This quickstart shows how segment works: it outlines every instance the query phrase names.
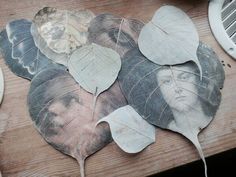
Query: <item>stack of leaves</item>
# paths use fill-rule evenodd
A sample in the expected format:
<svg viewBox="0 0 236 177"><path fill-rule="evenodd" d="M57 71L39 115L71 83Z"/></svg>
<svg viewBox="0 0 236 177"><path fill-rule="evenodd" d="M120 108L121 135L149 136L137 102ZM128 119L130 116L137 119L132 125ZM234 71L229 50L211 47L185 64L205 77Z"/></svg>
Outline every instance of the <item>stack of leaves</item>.
<svg viewBox="0 0 236 177"><path fill-rule="evenodd" d="M0 48L6 63L12 71L18 76L32 80L28 98L28 104L30 115L37 129L46 141L58 150L75 158L79 162L81 169L81 176L85 176L84 169L84 162L87 157L102 148L113 139L121 149L128 153L137 153L155 141L155 127L172 130L185 136L195 145L205 165L205 175L207 176L205 160L198 139L198 133L209 124L214 117L221 101L221 93L219 89L223 87L224 79L224 71L216 55L212 49L200 42L196 28L190 18L181 10L172 6L162 6L154 15L151 21L146 24L134 19L127 19L110 14L100 14L96 16L89 10L82 10L70 11L47 7L40 10L35 16L32 22L24 19L16 20L7 24L6 29L0 33Z"/></svg>
<svg viewBox="0 0 236 177"><path fill-rule="evenodd" d="M172 6L162 6L155 14L151 21L144 26L138 39L139 49L134 49L128 52L124 57L122 65L122 69L119 75L119 79L122 90L129 104L146 120L153 125L180 133L190 140L196 147L205 165L205 176L207 176L207 169L205 159L198 140L198 133L212 121L221 102L221 94L220 90L223 86L225 76L223 68L218 58L211 48L199 42L197 32L192 22L184 12Z"/></svg>
<svg viewBox="0 0 236 177"><path fill-rule="evenodd" d="M114 50L106 47L106 45L100 46L95 39L88 38L88 28L93 31L95 27L89 23L94 18L94 14L88 10L71 11L45 7L36 14L32 22L28 20L23 19L12 21L6 25L6 29L3 30L0 35L0 48L6 63L14 74L32 81L28 97L28 104L30 115L37 129L44 139L56 149L77 159L81 168L81 176L84 176L84 160L90 155L94 153L103 147L111 141L110 130L107 124L103 123L97 125L98 120L108 115L117 109L128 104L125 99L116 80L121 67L120 55ZM120 27L117 23L116 19L111 19L109 23L120 36L116 40L114 45L117 46L118 52L127 51L137 46L137 40L141 28L135 29L133 21L139 26L143 26L143 24L137 20L125 20L125 25ZM123 149L131 144L130 137L118 145ZM112 36L109 36L110 30L103 31L111 41ZM102 15L98 15L93 21L93 24ZM121 124L118 129L124 129L125 124ZM140 123L145 121L139 116ZM152 131L155 136L155 130L153 126ZM106 28L106 23L100 26ZM156 137L151 137L153 143ZM135 137L130 136L134 141ZM150 126L147 122L145 126ZM125 29L129 32L127 35ZM126 34L125 38L121 37ZM126 150L130 152L134 150ZM121 136L126 136L127 133Z"/></svg>

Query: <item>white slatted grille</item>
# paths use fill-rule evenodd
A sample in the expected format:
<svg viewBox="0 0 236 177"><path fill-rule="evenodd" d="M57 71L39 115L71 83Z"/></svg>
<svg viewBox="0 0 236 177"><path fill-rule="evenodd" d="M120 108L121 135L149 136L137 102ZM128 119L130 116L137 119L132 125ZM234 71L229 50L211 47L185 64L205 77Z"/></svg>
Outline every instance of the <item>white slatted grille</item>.
<svg viewBox="0 0 236 177"><path fill-rule="evenodd" d="M210 0L209 7L209 20L212 31L214 35L217 40L227 53L233 57L235 60L236 58L236 0Z"/></svg>
<svg viewBox="0 0 236 177"><path fill-rule="evenodd" d="M228 35L233 41L236 45L236 0L226 0L223 5L222 11L221 13L222 17L223 25Z"/></svg>

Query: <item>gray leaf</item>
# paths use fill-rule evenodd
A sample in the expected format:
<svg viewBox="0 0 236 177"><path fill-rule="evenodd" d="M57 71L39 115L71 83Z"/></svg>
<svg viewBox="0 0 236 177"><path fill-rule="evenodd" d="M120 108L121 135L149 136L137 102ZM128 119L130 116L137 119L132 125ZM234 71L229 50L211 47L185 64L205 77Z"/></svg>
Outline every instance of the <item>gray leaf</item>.
<svg viewBox="0 0 236 177"><path fill-rule="evenodd" d="M92 45L85 46L78 49L73 53L68 63L69 72L82 87L89 92L97 96L102 92L110 87L115 81L117 77L121 67L121 62L119 54L114 51L114 50L100 46L96 44L90 44Z"/></svg>
<svg viewBox="0 0 236 177"><path fill-rule="evenodd" d="M127 105L116 110L107 116L98 121L97 125L98 124L102 122L107 122L109 125L112 137L119 147L124 151L128 153L137 153L141 151L146 147L151 144L155 142L155 127L144 120L131 106Z"/></svg>
<svg viewBox="0 0 236 177"><path fill-rule="evenodd" d="M189 17L181 10L173 6L164 6L156 11L151 21L143 27L138 40L139 49L147 58L157 64L162 65L172 65L184 63L188 61L193 61L197 64L200 71L200 75L202 75L201 70L201 66L198 59L196 54L199 42L199 39L197 31L193 23Z"/></svg>

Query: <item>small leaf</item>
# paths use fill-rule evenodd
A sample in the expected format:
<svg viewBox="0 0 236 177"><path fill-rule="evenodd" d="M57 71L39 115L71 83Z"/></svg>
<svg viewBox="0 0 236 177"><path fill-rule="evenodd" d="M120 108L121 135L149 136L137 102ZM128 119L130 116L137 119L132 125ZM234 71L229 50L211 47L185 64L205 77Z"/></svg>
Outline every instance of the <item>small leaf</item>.
<svg viewBox="0 0 236 177"><path fill-rule="evenodd" d="M127 53L124 57L121 70L118 77L121 88L128 102L139 114L141 116L150 123L159 127L177 132L183 135L191 141L196 146L203 161L205 161L200 145L197 138L199 132L211 122L215 115L219 107L221 100L221 93L220 89L223 85L225 77L223 68L218 58L212 49L201 43L200 42L197 53L203 72L202 81L199 76L200 74L196 64L191 61L180 65L164 66L159 65L152 62L142 55L138 49L134 49Z"/></svg>
<svg viewBox="0 0 236 177"><path fill-rule="evenodd" d="M113 139L118 145L122 150L128 153L137 153L141 151L150 144L155 142L155 127L151 125L143 119L142 118L131 106L127 105L116 110L107 116L99 120L97 124L99 124L102 122L106 122L109 124L111 132Z"/></svg>
<svg viewBox="0 0 236 177"><path fill-rule="evenodd" d="M69 59L69 55L76 49L87 43L88 29L90 22L94 17L94 15L91 11L87 10L70 11L66 10L62 10L54 8L49 7L45 7L36 14L34 18L34 24L31 31L34 37L36 44L40 49L43 53L51 59L63 65L67 66L67 60Z"/></svg>
<svg viewBox="0 0 236 177"><path fill-rule="evenodd" d="M156 11L151 21L144 26L140 34L138 41L139 48L143 55L153 62L160 65L171 65L180 64L184 63L188 61L193 61L197 64L200 71L200 76L202 76L201 66L197 57L197 50L199 43L199 39L197 31L193 23L189 17L181 10L173 6L164 6Z"/></svg>
<svg viewBox="0 0 236 177"><path fill-rule="evenodd" d="M0 105L1 103L3 98L4 92L4 79L2 70L0 67ZM1 134L1 133L0 132L0 134Z"/></svg>
<svg viewBox="0 0 236 177"><path fill-rule="evenodd" d="M31 22L24 19L12 21L6 25L6 30L3 30L0 34L0 49L4 59L6 63L13 73L21 77L31 80L34 75L41 70L46 67L63 67L58 65L57 65L50 60L40 52L36 46L35 47L34 41L30 32Z"/></svg>
<svg viewBox="0 0 236 177"><path fill-rule="evenodd" d="M87 91L97 96L102 92L110 87L115 81L117 77L121 67L121 61L118 53L108 48L102 47L96 44L90 44L92 45L85 46L75 51L72 55L68 63L69 72L80 85Z"/></svg>
<svg viewBox="0 0 236 177"><path fill-rule="evenodd" d="M112 141L108 125L106 124L95 126L98 120L106 116L115 110L127 104L125 99L121 92L120 88L117 82L105 92L99 95L93 117L92 115L92 110L90 106L93 101L93 96L78 85L69 73L61 69L57 69L47 69L43 70L34 77L31 84L28 96L28 107L31 118L34 123L36 128L42 136L48 143L61 152L69 155L76 159L80 165L81 169L81 176L84 176L84 162L86 158L102 148L110 142Z"/></svg>
<svg viewBox="0 0 236 177"><path fill-rule="evenodd" d="M108 47L118 52L121 57L129 50L137 46L138 37L141 30L144 24L140 21L135 19L126 19L119 16L107 13L103 14L100 14L95 17L91 22L89 28L89 34L88 39L90 43L95 43L101 45L105 47Z"/></svg>

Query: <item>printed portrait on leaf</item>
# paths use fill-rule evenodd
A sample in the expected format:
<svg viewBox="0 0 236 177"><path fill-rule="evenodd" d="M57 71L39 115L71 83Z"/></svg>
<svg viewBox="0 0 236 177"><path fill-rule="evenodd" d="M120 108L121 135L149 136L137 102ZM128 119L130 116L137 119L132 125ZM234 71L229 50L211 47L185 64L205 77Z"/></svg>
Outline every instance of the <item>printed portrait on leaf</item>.
<svg viewBox="0 0 236 177"><path fill-rule="evenodd" d="M90 43L95 43L112 49L119 53L120 56L122 57L126 52L135 47L137 47L138 39L139 34L144 24L140 21L135 19L126 19L116 15L105 13L107 14L100 14L98 15L91 21L90 26L88 30L89 32L88 39Z"/></svg>
<svg viewBox="0 0 236 177"><path fill-rule="evenodd" d="M222 66L214 52L204 44L200 43L197 54L203 71L203 76L201 79L197 65L193 62L187 62L181 65L165 66L158 65L148 60L142 55L138 49L134 49L126 54L124 58L121 71L119 77L120 85L130 105L145 119L150 123L154 125L176 131L182 133L188 129L197 129L201 129L208 125L214 116L220 104L221 98L220 88L223 88L224 76L224 72Z"/></svg>
<svg viewBox="0 0 236 177"><path fill-rule="evenodd" d="M106 145L112 140L109 128L107 124L100 124L96 126L97 121L105 116L106 116L118 108L127 104L125 99L120 90L118 83L116 83L108 90L99 95L97 99L97 103L93 114L93 102L94 98L93 95L84 90L73 78L69 73L61 69L46 69L37 74L32 81L28 97L28 104L30 115L37 129L47 142L60 151L73 157L78 161L81 167L81 175L84 176L84 162L87 157L99 150Z"/></svg>

